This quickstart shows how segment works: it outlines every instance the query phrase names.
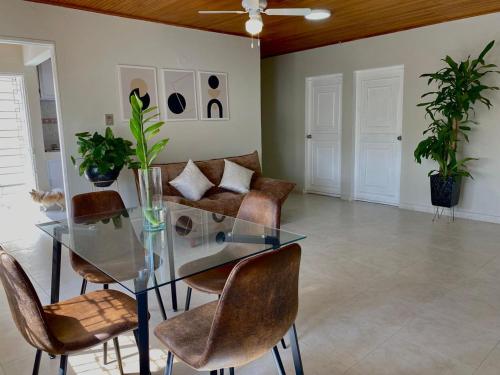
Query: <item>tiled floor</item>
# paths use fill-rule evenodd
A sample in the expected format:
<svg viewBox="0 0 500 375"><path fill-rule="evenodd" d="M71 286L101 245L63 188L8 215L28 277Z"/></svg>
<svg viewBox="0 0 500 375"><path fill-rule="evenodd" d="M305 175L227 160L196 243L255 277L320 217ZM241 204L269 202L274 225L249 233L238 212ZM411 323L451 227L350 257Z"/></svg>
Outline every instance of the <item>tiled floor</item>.
<svg viewBox="0 0 500 375"><path fill-rule="evenodd" d="M348 375L463 374L485 375L500 374L500 225L462 220L450 223L445 219L432 223L432 215L402 210L386 206L356 202L352 203L326 197L294 195L288 200L283 213L283 228L307 234L308 238L302 242L303 248L300 288L300 309L297 324L306 375L344 374ZM26 224L25 236L5 244L28 270L43 300L47 301L51 241ZM13 325L2 290L0 299L0 375L30 374L34 352L21 338ZM71 374L118 374L116 363L103 366L101 347L70 357ZM277 374L269 354L260 360L237 370L237 374ZM137 353L131 336L122 339L126 373L137 374ZM63 274L62 298L78 294L80 281L67 266ZM165 352L153 338L151 353L154 373L159 375L164 366ZM57 362L44 355L41 374L56 374ZM196 374L193 370L181 364L175 364L174 375ZM151 297L152 326L160 320L155 300ZM291 357L288 349L283 355L288 374L293 374ZM193 305L203 303L208 298L194 292ZM166 301L169 297L168 291L164 291Z"/></svg>

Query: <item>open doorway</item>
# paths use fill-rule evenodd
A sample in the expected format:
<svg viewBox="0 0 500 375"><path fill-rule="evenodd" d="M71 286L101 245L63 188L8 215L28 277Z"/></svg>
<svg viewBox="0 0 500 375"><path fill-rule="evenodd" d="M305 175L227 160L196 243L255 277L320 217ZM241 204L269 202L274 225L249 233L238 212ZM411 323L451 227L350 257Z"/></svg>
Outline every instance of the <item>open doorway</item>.
<svg viewBox="0 0 500 375"><path fill-rule="evenodd" d="M60 140L54 78L52 70L53 46L25 43L3 43L0 39L0 220L2 224L0 231L2 241L18 238L26 223L33 223L55 219L65 216L64 199L64 188Z"/></svg>

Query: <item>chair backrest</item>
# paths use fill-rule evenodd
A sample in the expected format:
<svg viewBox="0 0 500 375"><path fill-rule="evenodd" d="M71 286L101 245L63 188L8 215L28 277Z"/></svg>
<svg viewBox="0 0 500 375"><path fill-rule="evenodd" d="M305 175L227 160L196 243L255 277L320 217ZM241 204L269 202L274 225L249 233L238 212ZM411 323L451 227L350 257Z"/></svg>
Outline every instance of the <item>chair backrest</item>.
<svg viewBox="0 0 500 375"><path fill-rule="evenodd" d="M118 192L111 190L102 191L80 194L72 197L72 214L73 218L85 216L100 215L98 214L125 209L125 206Z"/></svg>
<svg viewBox="0 0 500 375"><path fill-rule="evenodd" d="M52 335L48 327L44 311L34 288L28 277L20 265L15 259L0 248L0 279L3 284L12 316L18 329L27 342L34 347L50 353L57 353L62 344Z"/></svg>
<svg viewBox="0 0 500 375"><path fill-rule="evenodd" d="M278 199L270 195L260 191L249 191L244 198L239 209L237 216L238 219L244 220L260 224L266 227L275 228L279 229L280 225L281 209L281 205Z"/></svg>
<svg viewBox="0 0 500 375"><path fill-rule="evenodd" d="M258 358L272 349L286 333L294 322L298 311L298 286L301 249L298 244L292 244L277 250L270 251L243 260L237 264L231 273L226 283L217 308L204 354L200 364L201 370L241 366Z"/></svg>

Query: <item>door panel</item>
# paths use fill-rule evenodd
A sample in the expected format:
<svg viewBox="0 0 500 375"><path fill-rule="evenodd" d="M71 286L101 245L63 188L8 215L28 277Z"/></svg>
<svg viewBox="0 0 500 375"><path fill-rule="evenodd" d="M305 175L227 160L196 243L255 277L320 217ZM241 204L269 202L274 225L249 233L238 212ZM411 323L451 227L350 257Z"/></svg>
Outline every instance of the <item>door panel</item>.
<svg viewBox="0 0 500 375"><path fill-rule="evenodd" d="M306 97L306 130L308 135L306 139L306 191L330 195L340 195L341 119L342 75L325 76L308 78L306 82L307 92Z"/></svg>
<svg viewBox="0 0 500 375"><path fill-rule="evenodd" d="M401 145L400 137L402 129L402 103L404 71L402 67L386 68L355 72L356 90L356 150L354 199L397 205L399 204Z"/></svg>

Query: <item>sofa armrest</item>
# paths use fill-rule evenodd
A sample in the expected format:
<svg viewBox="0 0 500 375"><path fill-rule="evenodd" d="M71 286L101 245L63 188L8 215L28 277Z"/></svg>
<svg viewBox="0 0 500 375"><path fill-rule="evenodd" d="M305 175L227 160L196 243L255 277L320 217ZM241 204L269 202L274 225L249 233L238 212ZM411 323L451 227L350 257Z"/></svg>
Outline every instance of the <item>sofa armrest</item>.
<svg viewBox="0 0 500 375"><path fill-rule="evenodd" d="M273 196L279 200L282 205L286 199L291 191L295 188L296 184L291 182L275 179L260 176L256 178L251 187L253 190L257 190L262 191L269 194Z"/></svg>

